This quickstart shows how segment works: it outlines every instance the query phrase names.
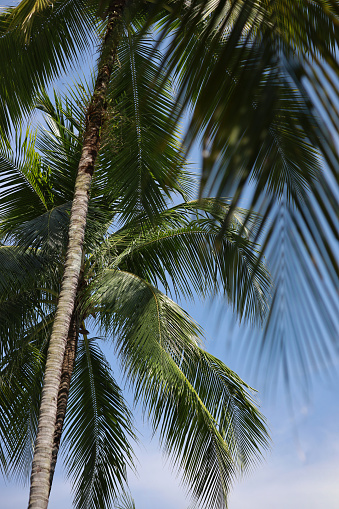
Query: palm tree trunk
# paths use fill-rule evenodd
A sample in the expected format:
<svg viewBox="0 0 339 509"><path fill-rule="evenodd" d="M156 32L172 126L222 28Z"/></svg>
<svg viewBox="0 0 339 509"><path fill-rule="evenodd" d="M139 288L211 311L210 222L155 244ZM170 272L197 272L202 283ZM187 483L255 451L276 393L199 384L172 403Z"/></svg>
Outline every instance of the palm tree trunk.
<svg viewBox="0 0 339 509"><path fill-rule="evenodd" d="M60 444L64 421L66 413L70 384L76 357L77 346L79 331L79 324L78 315L75 308L73 312L70 325L61 373L61 378L57 403L57 413L55 425L53 441L52 458L50 472L49 491L51 490Z"/></svg>
<svg viewBox="0 0 339 509"><path fill-rule="evenodd" d="M84 236L88 206L89 194L96 158L100 144L101 127L103 123L106 106L106 99L107 89L115 58L117 45L117 29L126 0L114 0L110 6L108 14L108 26L102 49L102 57L91 102L87 110L83 148L79 164L70 218L69 239L63 279L55 318L48 351L41 401L37 435L36 439L32 466L29 503L28 509L47 509L48 505L53 444L54 429L56 421L58 395L63 361L71 319L73 313L81 266Z"/></svg>

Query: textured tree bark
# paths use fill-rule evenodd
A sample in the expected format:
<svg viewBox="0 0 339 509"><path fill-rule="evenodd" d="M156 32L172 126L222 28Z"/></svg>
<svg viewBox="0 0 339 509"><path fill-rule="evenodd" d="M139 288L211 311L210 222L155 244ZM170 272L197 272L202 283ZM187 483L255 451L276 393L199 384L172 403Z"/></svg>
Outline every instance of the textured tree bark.
<svg viewBox="0 0 339 509"><path fill-rule="evenodd" d="M58 395L62 367L69 329L75 301L81 266L84 236L88 206L89 192L96 159L100 144L100 133L106 108L106 99L107 89L115 58L118 38L117 29L126 0L116 0L111 3L108 13L108 26L102 49L102 55L92 99L87 111L86 124L83 147L78 169L70 219L69 238L63 279L55 318L48 351L42 394L37 434L32 465L29 503L28 509L46 509L48 505L54 430L56 420Z"/></svg>
<svg viewBox="0 0 339 509"><path fill-rule="evenodd" d="M51 490L60 444L64 421L66 413L70 384L75 362L79 330L79 322L76 310L74 310L71 320L63 363L61 373L61 378L58 395L57 404L57 413L53 441L52 458L50 470L49 492Z"/></svg>

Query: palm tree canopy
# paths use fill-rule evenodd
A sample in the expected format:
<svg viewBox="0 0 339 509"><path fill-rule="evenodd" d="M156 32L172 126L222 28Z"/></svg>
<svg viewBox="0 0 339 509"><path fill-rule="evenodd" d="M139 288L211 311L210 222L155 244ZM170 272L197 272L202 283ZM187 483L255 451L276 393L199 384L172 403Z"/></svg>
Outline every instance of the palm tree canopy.
<svg viewBox="0 0 339 509"><path fill-rule="evenodd" d="M158 190L158 213L153 218L145 205L148 193L154 195L154 182L137 193L127 216L121 206L124 174L118 165L125 165L122 127L126 125L126 139L137 117L124 106L129 103L127 87L121 104L115 100L112 121L107 124L106 139L117 139L115 150L108 142L104 144L92 191L84 254L84 278L86 283L79 307L83 329L71 385L64 440L65 466L74 483L74 502L76 507L110 507L112 499L126 479L126 465L133 462L129 438L134 435L129 411L96 339L88 337L84 322L94 321L105 336L111 337L127 381L134 390L135 401L141 403L166 451L183 471L184 481L194 498L210 508L224 504L232 481L239 470L246 470L260 456L268 440L264 419L255 406L250 388L225 365L202 348L203 331L170 297L157 288L158 284L190 297L193 290L203 296L221 292L241 318L261 321L267 312L270 280L266 267L258 258L258 246L253 242L259 218L253 213L247 227L243 229L244 210L236 209L220 241L221 249L214 249L223 217L229 206L227 200L191 200L165 209L172 197L170 179L165 190ZM46 350L60 286L69 219L70 195L80 150L84 110L80 105L85 92L83 85L78 96L63 103L57 96L54 103L44 95L40 99L40 107L48 114L47 129L18 134L16 148L12 150L9 143L2 143L0 159L12 188L3 186L6 191L1 203L1 266L5 275L0 288L0 303L10 311L0 323L1 357L1 403L4 410L0 422L1 444L0 457L4 473L24 475L29 469L32 451L31 444L36 432L37 417ZM169 170L174 190L186 197L190 182L183 167L182 151L173 139L166 154L167 161L173 161ZM156 168L150 178L158 181L157 166L163 163L164 153L159 153L159 163L146 142L142 156L143 170ZM142 119L150 105L142 101L138 118ZM146 137L150 131L140 121L139 137ZM110 152L117 162L114 169L108 164ZM114 117L124 115L125 124L114 123ZM159 128L163 129L163 120L160 116Z"/></svg>
<svg viewBox="0 0 339 509"><path fill-rule="evenodd" d="M140 160L142 143L151 143L158 151L166 139L169 147L169 133L186 107L192 111L186 139L188 149L197 138L203 144L203 169L200 187L200 195L234 196L220 231L226 228L235 208L243 200L262 217L258 232L263 251L269 259L276 283L269 317L262 341L256 343L254 354L260 361L270 358L269 367L276 372L284 365L287 373L293 372L296 358L304 377L312 370L331 364L337 356L336 329L333 318L337 310L335 292L338 271L335 251L338 162L334 137L337 127L336 89L338 25L338 8L335 1L313 0L302 1L280 0L273 5L265 0L236 1L220 0L200 0L196 2L181 2L177 0L165 4L154 1L141 5L132 1L125 11L126 36L121 46L121 55L129 51L128 41L138 47L134 62L124 59L121 70L117 66L114 78L117 88L111 91L113 100L124 106L120 117L112 116L110 121L124 123L124 115L145 101L151 102L155 109L144 119L135 113L137 125L144 120L151 129L142 139L134 128L124 131L136 152L122 151L115 154L120 163L125 162L120 186L131 186L120 205L127 217L135 207L137 179L144 167ZM1 126L5 132L32 106L36 93L77 60L102 33L108 1L45 1L25 0L16 7L6 9L0 17L0 47L4 60L0 73ZM160 58L156 48L146 43L147 31L157 25L157 40L167 42L164 56ZM178 100L171 107L164 99L167 78L174 75ZM142 205L150 212L166 203L153 184L154 197ZM132 74L134 95L124 104L123 90ZM143 81L148 72L152 75L152 87L145 87ZM160 59L164 65L153 68L145 64ZM154 181L143 174L145 186L151 186ZM161 165L158 176L166 196L166 182L161 181ZM161 112L165 114L163 124L159 123ZM135 34L136 27L142 28L138 38ZM161 129L152 133L154 123ZM314 349L319 349L321 355L314 355Z"/></svg>

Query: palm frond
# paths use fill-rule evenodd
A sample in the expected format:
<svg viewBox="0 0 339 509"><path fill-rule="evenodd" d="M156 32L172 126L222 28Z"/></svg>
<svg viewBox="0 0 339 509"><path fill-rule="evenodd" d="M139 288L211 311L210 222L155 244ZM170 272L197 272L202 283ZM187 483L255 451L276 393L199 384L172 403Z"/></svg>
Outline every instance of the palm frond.
<svg viewBox="0 0 339 509"><path fill-rule="evenodd" d="M5 138L0 138L0 164L1 174L0 185L1 193L0 204L1 234L6 233L6 228L4 222L6 220L10 223L9 219L12 215L12 221L20 222L24 218L29 219L32 213L36 215L37 211L41 213L45 212L47 208L46 200L43 191L47 176L47 169L42 167L39 155L35 150L35 140L36 134L28 129L24 133L21 128L15 132L15 150L11 148L9 140ZM11 230L13 226L9 223L8 230ZM18 217L18 210L22 213Z"/></svg>
<svg viewBox="0 0 339 509"><path fill-rule="evenodd" d="M135 503L133 499L130 495L126 494L122 496L121 496L118 501L116 501L114 505L115 509L136 509Z"/></svg>
<svg viewBox="0 0 339 509"><path fill-rule="evenodd" d="M21 247L0 245L0 268L1 272L0 291L0 302L2 311L0 315L0 359L8 358L13 352L20 348L22 338L34 336L34 331L41 330L50 323L50 316L54 311L58 295L59 283L61 275L60 268L51 257L42 256L40 252L36 253L34 250L23 251Z"/></svg>
<svg viewBox="0 0 339 509"><path fill-rule="evenodd" d="M1 408L0 425L0 436L1 448L5 451L2 466L4 471L8 477L14 476L22 481L26 481L30 473L38 421L39 408L45 362L47 341L50 333L52 321L51 317L45 317L43 321L32 327L26 328L25 333L12 342L11 347L0 360L0 404Z"/></svg>
<svg viewBox="0 0 339 509"><path fill-rule="evenodd" d="M45 121L47 125L47 129L42 126L37 137L36 148L42 156L44 162L50 170L50 180L54 201L58 204L72 201L73 196L75 181L82 148L82 137L84 126L84 115L86 103L82 100L83 112L79 111L80 107L76 104L76 99L74 100L65 96L61 96L54 91L53 102L44 91L37 99L37 108L43 112Z"/></svg>
<svg viewBox="0 0 339 509"><path fill-rule="evenodd" d="M3 9L0 14L0 52L2 56L2 63L0 73L0 125L4 132L9 132L11 128L11 123L17 124L20 119L30 111L34 104L36 94L47 87L49 83L72 65L79 61L80 54L85 52L94 38L94 33L90 27L95 27L95 17L89 8L88 3L82 0L62 0L56 1L26 0L15 7Z"/></svg>
<svg viewBox="0 0 339 509"><path fill-rule="evenodd" d="M286 366L292 366L294 355L287 352L300 349L298 356L304 360L297 366L307 372L319 365L311 352L316 347L328 363L333 355L337 358L337 328L332 326L337 310L335 293L338 285L335 247L339 166L335 138L337 130L338 107L336 97L338 65L336 61L339 11L336 2L283 0L278 2L236 1L231 3L224 0L208 2L204 0L176 8L161 21L160 39L171 33L165 59L168 71L176 71L178 79L178 96L183 106L190 105L193 111L186 139L189 145L199 138L203 144L203 172L201 182L201 194L234 195L225 219L224 228L240 200L244 200L250 209L260 212L262 219L261 231L265 228L261 252L274 257L269 263L280 286L276 288L266 332L257 351L259 358L263 345L269 345L268 351L275 352L275 360L288 359ZM276 249L282 218L286 218L284 233L288 256ZM289 303L282 306L282 294ZM292 310L300 310L292 320ZM313 297L317 304L314 312Z"/></svg>
<svg viewBox="0 0 339 509"><path fill-rule="evenodd" d="M85 336L83 340L79 342L76 362L72 378L65 424L65 436L64 441L67 447L67 452L65 456L65 463L68 474L73 479L74 501L74 506L79 509L101 508L112 507L112 502L127 481L126 466L133 466L133 455L129 440L135 438L130 413L122 396L119 388L112 377L111 371L103 354L96 343L95 339L90 339Z"/></svg>
<svg viewBox="0 0 339 509"><path fill-rule="evenodd" d="M243 228L243 221L248 217L248 212L241 209L235 209L229 225L222 238L219 238L220 225L229 207L228 202L212 198L184 203L166 210L149 222L146 218L136 219L111 235L95 255L108 266L118 268L135 274L157 286L159 283L169 291L189 298L213 296L220 293L226 297L229 304L239 317L260 323L267 313L271 281L269 274L263 263L258 260L258 247L250 238L256 236L258 218L253 214L247 222L247 228Z"/></svg>
<svg viewBox="0 0 339 509"><path fill-rule="evenodd" d="M0 165L1 173L0 188L2 192L0 200L0 234L3 239L11 243L15 242L20 244L23 249L30 248L42 248L52 256L56 256L64 248L68 229L70 203L54 204L55 198L53 191L50 167L42 159L40 154L36 150L36 133L27 128L25 134L20 130L15 131L15 146L13 150L10 146L9 141L3 138L0 144Z"/></svg>
<svg viewBox="0 0 339 509"><path fill-rule="evenodd" d="M107 191L111 185L113 199L118 200L118 208L123 220L130 219L144 210L149 216L165 208L166 200L175 192L184 194L187 186L185 174L183 170L184 163L180 139L180 133L176 125L170 118L171 109L176 108L173 91L170 80L166 80L160 94L156 95L153 90L164 78L160 66L161 55L154 50L154 41L149 34L140 36L132 27L128 26L118 48L118 61L112 74L107 123L101 155L101 163L107 175Z"/></svg>
<svg viewBox="0 0 339 509"><path fill-rule="evenodd" d="M267 322L262 333L257 335L256 340L247 342L246 347L247 365L254 371L258 370L278 379L282 376L289 385L291 380L299 379L304 389L308 387L311 373L325 371L334 366L339 355L338 344L338 328L336 320L339 310L336 290L338 283L336 261L331 257L332 251L330 244L332 235L329 228L323 228L325 220L321 210L312 203L308 203L309 197L306 202L307 206L311 205L311 209L302 213L281 206L274 213L274 231L270 238L266 252L268 259L272 261L269 266L275 283L272 295L272 303ZM315 254L320 248L326 256L322 259ZM316 210L316 217L311 216Z"/></svg>
<svg viewBox="0 0 339 509"><path fill-rule="evenodd" d="M0 282L0 299L2 302L13 293L20 289L22 291L32 289L32 283L38 279L43 266L44 261L42 257L36 256L36 254L32 252L23 252L21 249L14 246L10 246L0 245L0 268L2 275Z"/></svg>
<svg viewBox="0 0 339 509"><path fill-rule="evenodd" d="M42 250L55 258L65 250L68 235L69 213L74 191L75 178L82 147L82 134L84 114L78 100L85 100L83 92L79 84L79 93L68 99L54 94L54 102L44 93L38 97L38 107L45 113L47 129L41 126L38 134L28 128L24 134L20 129L15 131L13 150L8 139L2 137L0 153L0 168L2 172L0 183L2 194L0 201L0 232L4 239L10 233L10 241L18 243L24 248L33 248ZM91 203L89 209L86 239L86 248L101 241L114 212L110 210L110 202L102 192L102 183L99 176L93 186Z"/></svg>
<svg viewBox="0 0 339 509"><path fill-rule="evenodd" d="M136 402L143 401L144 413L149 414L154 431L159 430L161 440L175 465L183 468L183 480L195 499L207 507L224 507L233 478L238 470L248 468L253 461L261 455L260 450L267 445L267 435L263 419L255 407L244 383L221 362L204 352L200 347L202 332L198 325L176 304L154 287L137 276L117 270L107 270L102 276L99 284L93 284L95 308L99 314L98 321L106 332L114 335L116 347L126 378L134 389Z"/></svg>

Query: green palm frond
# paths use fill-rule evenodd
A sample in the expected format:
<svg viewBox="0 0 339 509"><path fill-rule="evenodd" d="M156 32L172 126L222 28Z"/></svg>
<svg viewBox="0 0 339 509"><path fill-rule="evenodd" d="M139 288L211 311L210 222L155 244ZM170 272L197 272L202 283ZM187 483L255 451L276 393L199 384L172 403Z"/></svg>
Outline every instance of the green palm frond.
<svg viewBox="0 0 339 509"><path fill-rule="evenodd" d="M128 272L116 269L104 269L99 278L93 280L87 291L87 298L83 304L95 309L99 314L96 320L105 333L115 336L118 342L123 340L122 332L127 323L130 331L134 330L137 335L140 327L140 335L145 334L144 343L147 348L147 329L153 330L155 335L159 332L157 320L147 319L147 312L149 308L150 316L154 318L154 305L156 308L158 293L164 300L172 301L152 285L136 275ZM199 326L192 321L188 321L186 325L186 335L180 336L180 327L173 330L175 334L171 346L180 358L183 347L189 347L192 342L197 342L202 334ZM168 309L176 315L176 327L184 317L188 316L178 305L173 302L173 306ZM190 327L190 335L187 334L187 327Z"/></svg>
<svg viewBox="0 0 339 509"><path fill-rule="evenodd" d="M53 258L32 250L23 251L21 247L11 246L0 246L0 268L1 272L0 291L0 303L1 307L0 322L0 360L10 357L12 351L20 350L20 343L25 336L34 338L33 330L42 330L53 320L50 316L54 312L57 298L61 274L60 267Z"/></svg>
<svg viewBox="0 0 339 509"><path fill-rule="evenodd" d="M8 298L11 293L14 294L18 289L23 290L28 290L32 288L32 284L39 276L44 264L43 258L38 256L32 251L23 252L23 250L14 246L0 245L0 268L1 272L0 289L0 300L2 301Z"/></svg>
<svg viewBox="0 0 339 509"><path fill-rule="evenodd" d="M135 438L130 413L122 396L119 388L112 377L111 371L103 354L94 339L85 338L79 342L76 362L72 378L65 424L66 428L64 441L67 446L67 452L65 456L65 463L68 474L73 480L74 500L74 506L79 509L86 509L102 507L111 507L114 497L118 495L127 480L126 465L133 466L133 456L129 440Z"/></svg>
<svg viewBox="0 0 339 509"><path fill-rule="evenodd" d="M2 192L0 200L0 235L5 240L18 243L24 248L43 248L54 256L64 248L67 237L69 218L68 211L71 203L55 203L55 194L52 190L53 184L50 167L45 163L36 149L36 133L27 128L25 134L20 129L15 135L15 150L11 149L9 141L3 138L0 144L0 167L1 173L0 188Z"/></svg>
<svg viewBox="0 0 339 509"><path fill-rule="evenodd" d="M0 404L1 408L0 425L0 447L5 451L3 460L4 462L1 466L8 477L14 476L25 482L30 474L35 438L37 429L39 409L48 337L50 333L53 316L47 317L43 321L34 326L27 329L23 335L16 337L16 341L11 341L11 349L6 351L6 355L1 357L0 364Z"/></svg>
<svg viewBox="0 0 339 509"><path fill-rule="evenodd" d="M0 359L6 359L12 350L19 348L21 339L26 335L31 336L31 330L37 328L42 330L54 319L49 319L45 324L46 316L46 307L54 308L56 300L50 301L49 299L42 303L42 292L32 291L24 291L17 295L11 295L5 300L1 300L1 305L2 311L0 319L0 340L1 346L0 355Z"/></svg>
<svg viewBox="0 0 339 509"><path fill-rule="evenodd" d="M43 160L50 170L50 184L53 191L53 198L55 204L70 202L73 198L76 174L79 163L82 147L82 137L84 126L84 111L86 104L83 100L82 102L84 110L80 112L77 103L81 98L69 98L58 95L54 90L54 97L52 101L45 92L37 98L37 108L44 113L44 118L47 129L42 126L37 137L36 148L42 156Z"/></svg>
<svg viewBox="0 0 339 509"><path fill-rule="evenodd" d="M8 223L7 231L11 231L16 224L20 224L24 219L29 219L32 214L36 215L38 211L43 214L47 208L45 197L43 191L44 185L48 177L46 168L42 167L40 156L35 150L35 140L36 134L27 129L25 133L21 130L16 131L15 142L15 151L11 148L9 140L5 138L0 138L0 167L1 171L0 184L1 195L0 206L1 234L6 233L6 223Z"/></svg>
<svg viewBox="0 0 339 509"><path fill-rule="evenodd" d="M16 7L3 9L0 14L0 52L2 56L2 63L0 73L0 126L7 133L11 128L11 121L15 124L34 107L36 94L45 88L54 79L79 60L79 54L86 52L94 38L95 18L86 1L80 0L62 0L49 2L38 0L25 0Z"/></svg>
<svg viewBox="0 0 339 509"><path fill-rule="evenodd" d="M193 298L195 294L204 297L222 293L239 317L260 322L267 314L270 287L271 283L269 273L258 257L258 246L249 239L256 235L258 218L253 214L245 229L242 223L249 213L242 209L236 209L229 225L222 238L219 238L220 225L229 206L227 202L221 200L205 199L175 206L159 214L151 223L146 218L139 221L135 218L132 224L127 225L110 236L99 252L108 253L106 264L138 275L155 285L159 283L169 290L174 290L175 294Z"/></svg>
<svg viewBox="0 0 339 509"><path fill-rule="evenodd" d="M257 43L242 40L240 31L238 43L231 44L231 39L235 37L232 30L230 37L218 35L217 43L212 40L199 55L201 63L196 69L193 64L203 39L198 31L195 41L185 50L177 67L178 79L183 88L183 102L193 101L193 113L189 133L189 141L202 133L204 148L204 162L202 188L209 195L212 189L219 194L234 195L234 186L238 186L236 198L246 183L255 178L257 188L266 193L271 191L280 196L286 184L291 199L307 189L320 169L316 151L309 143L307 129L303 128L306 121L310 122L309 110L304 97L292 84L287 72L272 51L265 46L263 41ZM206 57L206 70L201 71ZM222 73L218 63L222 59Z"/></svg>
<svg viewBox="0 0 339 509"><path fill-rule="evenodd" d="M186 377L192 384L210 412L219 425L220 431L229 448L232 457L239 468L244 471L248 470L253 464L253 459L261 459L262 450L268 446L268 436L265 427L265 420L256 407L256 403L253 397L253 389L243 382L237 374L231 371L222 361L200 348L192 354L183 354L182 369Z"/></svg>
<svg viewBox="0 0 339 509"><path fill-rule="evenodd" d="M335 246L336 240L338 177L339 168L335 138L338 127L338 108L336 97L338 65L336 60L339 12L336 2L281 0L273 3L253 0L247 2L219 0L208 2L202 0L174 9L161 23L162 36L172 33L165 57L167 68L177 73L179 98L184 106L191 105L192 115L187 136L189 145L199 138L203 144L203 172L201 182L201 194L234 195L233 200L225 219L224 229L234 208L243 199L250 209L258 211L262 218L262 252L268 257L277 283L268 324L257 353L267 360L275 351L273 366L284 358L285 377L293 374L289 368L296 356L292 352L298 350L299 365L306 373L337 360L337 329L333 326L333 316L337 315L336 295L338 280ZM276 249L282 233L287 254ZM311 353L314 347L322 351L326 361Z"/></svg>
<svg viewBox="0 0 339 509"><path fill-rule="evenodd" d="M164 78L160 66L161 54L154 51L154 42L150 34L140 35L131 27L127 27L118 49L118 60L112 75L107 124L105 130L103 146L100 157L102 168L107 173L107 191L112 185L112 198L117 200L120 213L125 220L145 211L149 216L165 208L167 199L175 192L184 194L187 187L187 173L183 172L184 161L181 148L180 133L175 122L169 118L171 110L176 108L171 82L167 79L159 95L154 94L154 90Z"/></svg>
<svg viewBox="0 0 339 509"><path fill-rule="evenodd" d="M114 335L116 347L127 380L134 389L136 402L142 402L145 413L150 417L154 430L159 430L161 440L175 465L183 469L183 480L195 499L209 507L224 507L233 477L239 469L246 469L259 457L261 448L267 446L267 434L263 420L247 391L248 387L220 361L209 355L199 347L202 331L182 309L157 289L137 276L118 270L106 270L97 286L93 283L94 299L98 320L105 331Z"/></svg>
<svg viewBox="0 0 339 509"><path fill-rule="evenodd" d="M44 93L38 99L38 106L45 114L47 129L40 126L38 134L28 128L24 134L20 129L16 134L14 140L14 151L11 147L8 139L2 138L0 148L0 167L2 174L0 181L1 198L0 203L0 232L4 239L10 231L11 241L20 242L21 247L40 248L55 257L64 251L67 240L70 208L73 196L76 172L82 147L83 112L78 102L85 99L82 91L79 87L79 93L69 100L54 94L54 102ZM86 237L86 247L101 241L114 212L110 211L110 201L103 195L102 188L103 184L98 176L92 190L92 198L88 216L88 225Z"/></svg>
<svg viewBox="0 0 339 509"><path fill-rule="evenodd" d="M90 83L79 81L76 87L69 89L67 95L58 95L55 91L53 102L45 93L40 95L38 99L38 108L43 112L47 127L40 130L37 137L36 146L42 158L43 162L50 169L50 193L53 200L54 208L48 214L54 214L58 207L67 211L65 226L67 232L68 224L68 213L73 195L76 175L82 148L82 139L85 122L85 106L88 102L92 92ZM91 188L91 200L89 206L85 239L85 250L92 250L96 245L100 244L116 212L112 206L112 202L105 190L107 183L107 175L102 172L99 167L95 175ZM61 235L62 228L58 228Z"/></svg>

